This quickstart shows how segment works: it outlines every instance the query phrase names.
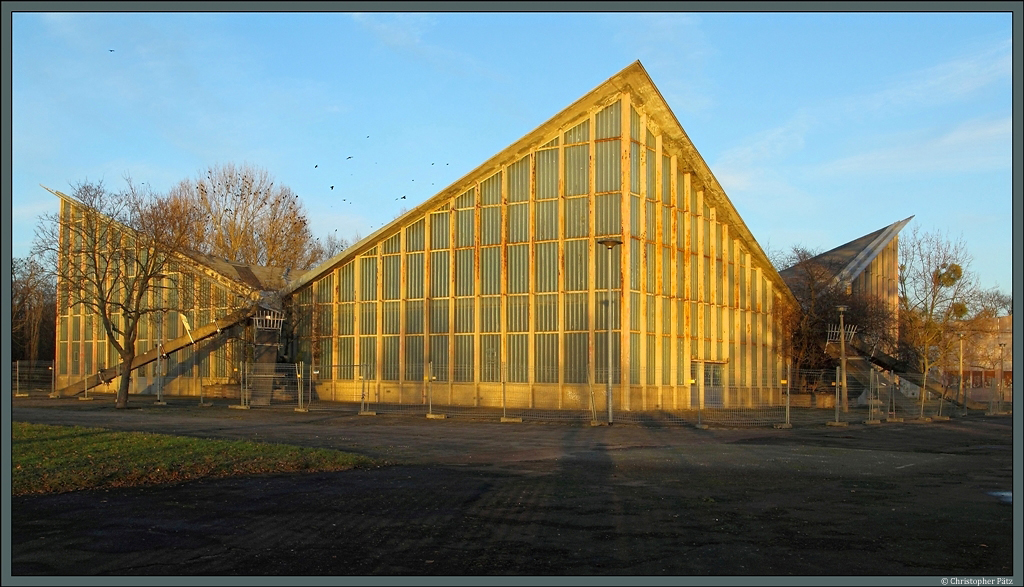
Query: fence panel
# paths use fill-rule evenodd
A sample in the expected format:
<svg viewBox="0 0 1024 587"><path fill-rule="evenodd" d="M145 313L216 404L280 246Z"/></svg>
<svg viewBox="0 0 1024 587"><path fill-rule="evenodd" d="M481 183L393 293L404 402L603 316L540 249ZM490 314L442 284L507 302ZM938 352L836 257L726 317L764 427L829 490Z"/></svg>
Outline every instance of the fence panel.
<svg viewBox="0 0 1024 587"><path fill-rule="evenodd" d="M345 364L325 366L315 365L311 366L303 364L301 368L303 373L299 402L295 407L302 410L325 410L359 413L365 406L369 386L365 376L368 367L358 364Z"/></svg>
<svg viewBox="0 0 1024 587"><path fill-rule="evenodd" d="M286 364L248 363L243 366L243 375L241 379L240 405L244 407L297 407L299 403L302 374L302 364Z"/></svg>
<svg viewBox="0 0 1024 587"><path fill-rule="evenodd" d="M623 372L613 368L611 390L607 385L607 368L592 371L585 369L571 375L572 381L559 381L559 370L502 364L475 370L446 365L435 372L430 364L407 365L393 373L425 373L423 380L378 380L376 366L355 364L321 366L300 364L274 365L249 364L243 370L241 404L250 407L273 407L371 414L400 414L438 418L471 418L508 421L623 422L677 425L752 427L784 425L815 426L868 422L872 423L958 414L959 407L931 392L921 404L919 389L907 382L907 377L878 370L848 370L846 406L841 402L841 375L835 370L794 372L787 386L782 382L749 387L718 384L716 377L702 385L644 385L636 383L652 381L642 369ZM623 385L624 374L633 384Z"/></svg>
<svg viewBox="0 0 1024 587"><path fill-rule="evenodd" d="M54 374L52 361L12 361L12 392L15 397L25 397L31 392L44 392L51 393L54 388Z"/></svg>

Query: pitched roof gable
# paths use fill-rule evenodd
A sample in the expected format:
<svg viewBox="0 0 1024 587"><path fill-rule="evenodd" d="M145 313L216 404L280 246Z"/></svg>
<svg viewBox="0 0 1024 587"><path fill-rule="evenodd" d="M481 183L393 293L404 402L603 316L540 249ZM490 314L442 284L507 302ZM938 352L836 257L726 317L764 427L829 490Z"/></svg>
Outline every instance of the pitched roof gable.
<svg viewBox="0 0 1024 587"><path fill-rule="evenodd" d="M834 268L833 281L851 282L859 276L914 216L902 220L863 236L818 255L809 260L823 267ZM779 272L784 279L791 279L797 275L795 265Z"/></svg>
<svg viewBox="0 0 1024 587"><path fill-rule="evenodd" d="M747 227L706 163L695 148L676 117L640 62L636 61L578 99L551 118L430 198L338 254L305 273L282 290L281 295L288 295L327 272L375 246L410 220L430 213L444 202L465 190L467 184L485 179L499 166L512 163L533 149L582 121L596 108L602 108L617 99L621 93L630 93L632 103L643 105L648 115L648 124L661 134L663 143L675 147L685 158L685 170L692 172L705 187L705 198L708 204L716 208L719 220L728 223L736 236L741 240L779 292L791 301L795 301L789 289Z"/></svg>
<svg viewBox="0 0 1024 587"><path fill-rule="evenodd" d="M282 268L247 265L195 251L188 250L176 253L179 257L183 257L196 266L203 269L207 272L218 277L224 282L233 286L237 292L246 294L269 291L277 291L286 286L288 282L287 278L288 270ZM44 186L40 186L51 193L75 206L84 205L73 197Z"/></svg>

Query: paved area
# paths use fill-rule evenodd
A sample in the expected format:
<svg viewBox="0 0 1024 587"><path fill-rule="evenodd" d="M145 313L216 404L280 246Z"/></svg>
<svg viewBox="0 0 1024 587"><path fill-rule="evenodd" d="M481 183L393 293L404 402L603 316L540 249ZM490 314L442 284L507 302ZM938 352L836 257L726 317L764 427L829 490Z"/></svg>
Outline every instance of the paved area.
<svg viewBox="0 0 1024 587"><path fill-rule="evenodd" d="M17 575L707 575L1012 576L1013 507L1004 498L1013 486L1012 418L973 414L946 422L769 429L699 429L678 426L527 424L270 410L230 410L222 403L202 409L192 400L172 399L163 408L139 401L120 411L107 398L91 402L29 398L12 402L12 420L339 448L388 461L388 466L330 474L268 475L134 489L100 490L12 499L12 574Z"/></svg>

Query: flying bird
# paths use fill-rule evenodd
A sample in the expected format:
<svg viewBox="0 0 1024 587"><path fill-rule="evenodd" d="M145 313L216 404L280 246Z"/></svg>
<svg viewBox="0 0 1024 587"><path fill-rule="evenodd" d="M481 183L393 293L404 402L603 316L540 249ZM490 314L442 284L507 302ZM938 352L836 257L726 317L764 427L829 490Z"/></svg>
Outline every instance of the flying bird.
<svg viewBox="0 0 1024 587"><path fill-rule="evenodd" d="M109 49L109 52L113 52L116 50L112 49Z"/></svg>
<svg viewBox="0 0 1024 587"><path fill-rule="evenodd" d="M314 165L314 168L317 168L318 166L319 165Z"/></svg>
<svg viewBox="0 0 1024 587"><path fill-rule="evenodd" d="M353 156L349 156L345 159L351 159L352 157Z"/></svg>
<svg viewBox="0 0 1024 587"><path fill-rule="evenodd" d="M334 188L333 184L331 187L330 185L330 189L333 190Z"/></svg>

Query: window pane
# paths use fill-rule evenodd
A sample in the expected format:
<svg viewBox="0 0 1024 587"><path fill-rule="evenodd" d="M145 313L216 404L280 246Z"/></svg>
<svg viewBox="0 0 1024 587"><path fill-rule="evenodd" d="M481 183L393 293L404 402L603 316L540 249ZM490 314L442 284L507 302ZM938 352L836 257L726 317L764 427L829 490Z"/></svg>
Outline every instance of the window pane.
<svg viewBox="0 0 1024 587"><path fill-rule="evenodd" d="M565 234L566 238L576 238L589 236L589 198L583 198L573 198L565 200Z"/></svg>

